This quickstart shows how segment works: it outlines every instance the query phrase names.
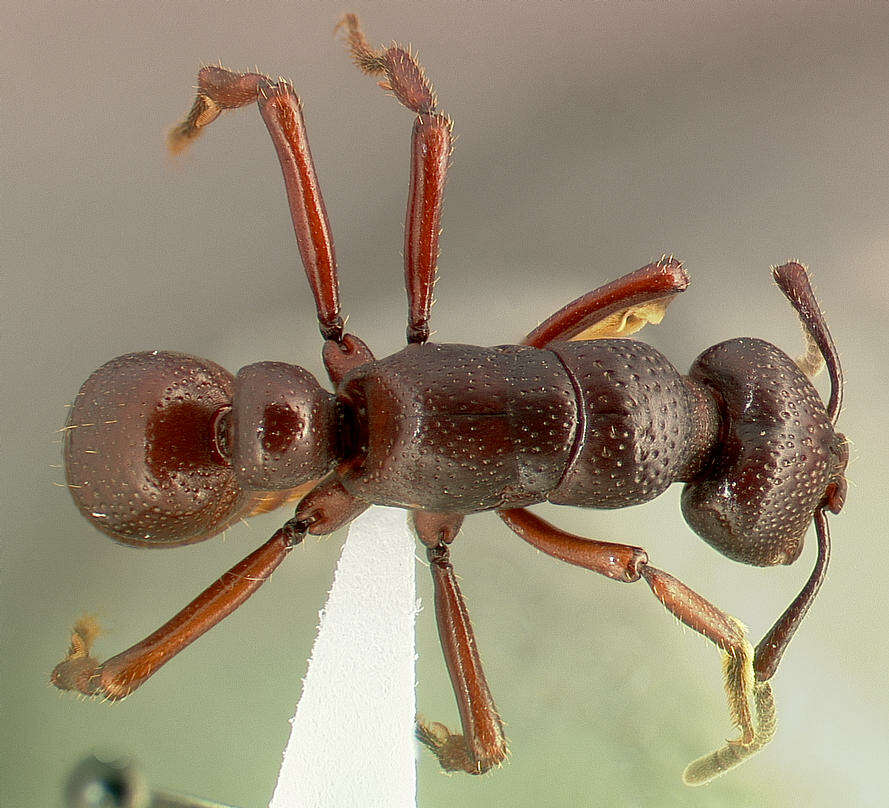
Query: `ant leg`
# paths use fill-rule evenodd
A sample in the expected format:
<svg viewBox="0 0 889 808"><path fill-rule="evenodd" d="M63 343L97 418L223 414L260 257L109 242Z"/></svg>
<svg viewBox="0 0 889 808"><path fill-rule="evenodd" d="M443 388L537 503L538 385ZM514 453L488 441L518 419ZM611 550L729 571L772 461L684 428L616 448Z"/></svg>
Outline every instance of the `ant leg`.
<svg viewBox="0 0 889 808"><path fill-rule="evenodd" d="M444 544L450 545L454 541L460 530L465 517L461 514L449 513L442 513L418 510L412 510L411 515L415 533L423 545L428 548Z"/></svg>
<svg viewBox="0 0 889 808"><path fill-rule="evenodd" d="M332 383L337 386L348 371L359 366L373 361L374 357L370 350L363 341L351 334L345 333L340 341L332 340L326 340L322 350L322 358L329 377Z"/></svg>
<svg viewBox="0 0 889 808"><path fill-rule="evenodd" d="M309 146L300 101L291 84L282 78L275 83L270 77L256 73L237 73L218 66L208 66L199 70L196 100L186 118L171 130L168 137L169 149L175 153L182 152L223 110L232 109L256 102L274 144L281 166L294 229L302 261L315 301L320 330L323 338L341 341L343 325L340 309L336 260L329 222Z"/></svg>
<svg viewBox="0 0 889 808"><path fill-rule="evenodd" d="M310 525L308 532L314 535L326 535L346 525L356 518L369 507L370 503L355 497L346 491L335 472L326 477L300 501L296 514L296 518Z"/></svg>
<svg viewBox="0 0 889 808"><path fill-rule="evenodd" d="M430 337L429 319L438 258L444 188L450 159L452 122L446 115L436 110L436 96L422 68L413 54L396 43L376 50L370 48L356 15L347 13L338 26L346 29L350 52L357 66L365 73L386 76L379 86L390 91L403 106L417 114L412 133L410 181L405 224L404 258L405 262L405 283L408 300L407 339L409 343L423 343Z"/></svg>
<svg viewBox="0 0 889 808"><path fill-rule="evenodd" d="M659 261L654 262L585 294L569 303L531 331L521 344L542 348L553 341L583 340L630 336L649 322L656 324L662 320L667 306L675 296L687 288L689 281L680 261L664 255Z"/></svg>
<svg viewBox="0 0 889 808"><path fill-rule="evenodd" d="M179 652L229 615L245 601L267 580L293 547L300 543L306 534L307 524L292 518L264 544L225 573L175 616L144 640L103 663L90 655L91 645L99 631L94 619L83 618L75 624L67 656L54 670L50 678L52 684L63 690L74 690L84 694L114 700L122 699L138 688L163 665Z"/></svg>
<svg viewBox="0 0 889 808"><path fill-rule="evenodd" d="M463 735L452 733L441 723L428 723L417 717L417 738L437 756L444 770L481 774L503 761L507 751L502 722L498 714L484 674L468 612L449 558L449 546L459 530L463 517L457 514L437 514L413 511L414 530L426 548L434 585L435 609L439 633L446 663L460 712Z"/></svg>
<svg viewBox="0 0 889 808"><path fill-rule="evenodd" d="M685 781L691 785L701 784L723 773L760 749L771 739L775 727L774 704L769 683L754 680L753 650L746 636L746 629L737 619L722 611L674 577L649 565L647 554L642 548L588 539L563 531L523 508L500 510L499 515L516 534L535 547L551 556L622 582L634 582L644 577L657 598L679 620L714 643L722 651L726 690L731 718L741 735L721 749L692 763L685 772ZM756 726L750 709L751 698L757 710Z"/></svg>
<svg viewBox="0 0 889 808"><path fill-rule="evenodd" d="M294 516L264 544L225 573L176 615L144 640L103 663L90 655L91 645L99 632L95 620L84 618L76 623L66 658L55 667L50 681L62 690L74 690L87 695L116 700L124 698L138 688L163 665L178 653L228 616L243 603L264 583L292 549L302 542L307 533L322 535L332 532L362 512L369 505L348 494L333 474L324 479L300 501Z"/></svg>

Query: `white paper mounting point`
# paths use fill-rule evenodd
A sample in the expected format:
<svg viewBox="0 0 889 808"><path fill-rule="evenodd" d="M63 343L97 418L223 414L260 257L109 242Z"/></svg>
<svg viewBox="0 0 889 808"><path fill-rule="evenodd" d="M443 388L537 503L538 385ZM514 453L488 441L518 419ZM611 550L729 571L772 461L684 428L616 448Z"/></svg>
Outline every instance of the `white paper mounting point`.
<svg viewBox="0 0 889 808"><path fill-rule="evenodd" d="M415 699L415 621L418 608L414 581L415 541L407 525L406 510L373 506L353 522L344 545L327 602L320 615L320 623L278 779L269 808L414 808L416 804Z"/></svg>

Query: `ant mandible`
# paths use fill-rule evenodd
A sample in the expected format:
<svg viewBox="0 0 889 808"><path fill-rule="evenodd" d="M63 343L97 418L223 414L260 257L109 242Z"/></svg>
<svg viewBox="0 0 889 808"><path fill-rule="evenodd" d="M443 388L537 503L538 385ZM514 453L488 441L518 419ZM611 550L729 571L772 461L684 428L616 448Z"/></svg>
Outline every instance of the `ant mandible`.
<svg viewBox="0 0 889 808"><path fill-rule="evenodd" d="M797 363L770 343L746 337L709 347L682 376L657 350L628 336L662 317L671 299L689 285L681 262L666 256L571 302L530 332L520 344L489 348L428 342L444 187L450 159L452 126L415 56L397 44L372 50L353 14L342 19L353 60L414 115L404 249L408 310L407 347L379 361L358 337L344 332L332 236L308 144L300 101L289 81L212 66L199 70L197 96L188 116L168 135L174 153L188 146L222 111L256 103L277 151L300 255L314 297L323 344L322 357L335 392L331 394L301 367L277 362L257 362L232 375L208 360L170 352L134 353L111 360L84 382L69 417L65 445L67 483L80 510L99 529L126 545L170 547L210 538L243 517L298 499L294 517L151 636L102 664L89 654L97 626L87 618L76 623L67 655L51 675L57 687L113 700L128 696L169 659L247 600L306 535L330 534L374 504L406 508L430 561L439 634L462 721L462 735L418 718L417 735L447 769L479 774L504 761L507 750L503 727L483 672L469 617L448 553L466 514L493 509L516 534L546 554L624 583L644 579L668 611L721 648L731 717L741 735L688 767L683 778L690 784L706 782L758 751L775 732L775 708L769 681L824 578L830 549L826 512L839 513L845 496L846 439L834 429L841 406L842 376L837 352L802 265L794 261L774 269L774 279L801 317L809 349ZM702 538L730 559L760 566L792 563L800 555L807 526L814 519L818 544L817 563L804 588L753 651L742 624L654 565L641 547L589 539L562 531L526 509L537 502L613 509L651 500L674 482L685 482L681 505L686 521ZM831 380L831 398L825 407L809 379L825 364Z"/></svg>

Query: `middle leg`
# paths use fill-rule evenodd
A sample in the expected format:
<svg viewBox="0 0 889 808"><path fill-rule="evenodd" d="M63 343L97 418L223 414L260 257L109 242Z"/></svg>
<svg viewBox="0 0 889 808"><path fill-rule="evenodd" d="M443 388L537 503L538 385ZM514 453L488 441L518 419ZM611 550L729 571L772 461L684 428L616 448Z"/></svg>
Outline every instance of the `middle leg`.
<svg viewBox="0 0 889 808"><path fill-rule="evenodd" d="M375 50L370 47L355 14L347 14L339 24L346 29L350 52L357 66L365 73L386 76L379 86L390 91L403 106L417 114L412 133L410 182L405 223L404 262L405 283L408 300L407 339L409 343L423 343L430 337L429 320L433 297L433 287L436 277L444 188L450 160L452 121L437 109L437 100L432 87L415 56L397 43Z"/></svg>
<svg viewBox="0 0 889 808"><path fill-rule="evenodd" d="M452 733L442 724L417 720L417 738L435 754L446 771L464 771L471 774L482 774L505 759L507 750L503 727L484 674L468 612L449 557L449 546L459 530L463 517L456 514L437 514L415 511L413 517L415 531L426 548L433 580L436 618L444 656L460 712L463 734Z"/></svg>

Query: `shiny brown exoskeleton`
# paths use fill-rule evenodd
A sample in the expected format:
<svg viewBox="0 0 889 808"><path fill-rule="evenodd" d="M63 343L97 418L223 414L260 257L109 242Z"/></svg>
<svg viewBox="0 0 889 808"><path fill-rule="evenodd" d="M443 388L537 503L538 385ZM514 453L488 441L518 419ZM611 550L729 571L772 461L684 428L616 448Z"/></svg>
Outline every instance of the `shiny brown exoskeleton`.
<svg viewBox="0 0 889 808"><path fill-rule="evenodd" d="M846 440L834 428L841 405L842 379L838 356L801 264L793 261L773 270L775 279L802 319L809 346L797 363L770 343L743 337L705 350L685 376L649 345L627 337L649 322L659 322L669 301L689 284L681 263L667 256L569 303L530 333L521 344L492 347L427 343L445 177L451 149L451 127L417 61L399 45L371 50L353 15L343 19L352 55L363 71L384 76L383 86L417 116L413 131L410 187L405 230L405 277L409 305L406 349L377 361L363 342L343 331L334 251L298 99L288 82L212 66L201 69L194 108L170 136L171 148L181 150L224 110L256 102L279 156L299 250L314 295L332 393L300 367L271 361L248 365L234 377L210 361L159 351L119 356L95 372L80 390L68 423L65 454L68 484L81 511L100 529L124 544L172 546L210 538L244 516L299 499L294 518L149 638L102 664L89 655L96 628L88 619L76 625L68 655L51 676L57 686L115 700L130 694L177 652L229 614L258 588L305 534L329 534L375 503L408 508L432 569L438 626L461 717L463 734L418 720L418 736L448 769L483 773L507 755L503 728L483 673L469 618L448 554L465 514L494 509L517 535L549 555L626 583L644 578L664 607L725 652L726 691L739 738L689 766L686 782L704 783L760 749L774 733L774 705L768 681L824 578L829 551L826 511L839 512L845 495ZM802 591L753 652L742 624L651 564L643 548L583 538L557 529L526 509L538 503L614 509L651 500L676 481L685 483L681 506L686 520L702 538L730 559L761 566L791 563L799 556L809 522L814 519L819 547L817 565ZM831 378L831 399L825 407L809 380L825 361Z"/></svg>

